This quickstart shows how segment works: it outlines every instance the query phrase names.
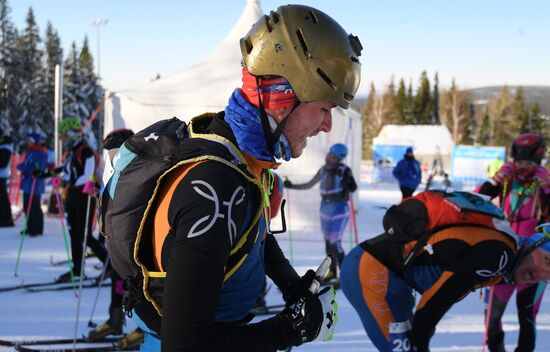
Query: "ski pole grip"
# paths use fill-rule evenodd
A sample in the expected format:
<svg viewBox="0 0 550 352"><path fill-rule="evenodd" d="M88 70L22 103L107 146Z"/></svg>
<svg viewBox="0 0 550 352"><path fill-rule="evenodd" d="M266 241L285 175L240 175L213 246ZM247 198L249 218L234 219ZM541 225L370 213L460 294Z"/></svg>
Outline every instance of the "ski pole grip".
<svg viewBox="0 0 550 352"><path fill-rule="evenodd" d="M314 294L318 292L320 288L320 283L319 281L323 279L326 275L330 269L330 267L332 260L331 256L327 255L320 265L317 269L315 275L316 273L316 278L312 283L309 288L309 291Z"/></svg>

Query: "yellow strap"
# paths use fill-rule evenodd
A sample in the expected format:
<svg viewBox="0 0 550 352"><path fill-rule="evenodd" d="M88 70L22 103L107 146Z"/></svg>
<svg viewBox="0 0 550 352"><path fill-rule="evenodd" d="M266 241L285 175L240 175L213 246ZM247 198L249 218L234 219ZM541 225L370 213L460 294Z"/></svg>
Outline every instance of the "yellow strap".
<svg viewBox="0 0 550 352"><path fill-rule="evenodd" d="M166 272L153 272L150 271L146 273L148 277L157 278L166 278Z"/></svg>

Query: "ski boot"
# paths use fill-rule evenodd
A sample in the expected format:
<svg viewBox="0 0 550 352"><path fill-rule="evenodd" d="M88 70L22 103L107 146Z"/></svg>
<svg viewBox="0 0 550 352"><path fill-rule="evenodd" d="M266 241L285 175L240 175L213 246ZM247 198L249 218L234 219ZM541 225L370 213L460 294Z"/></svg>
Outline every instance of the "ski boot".
<svg viewBox="0 0 550 352"><path fill-rule="evenodd" d="M128 334L118 342L118 349L121 350L138 350L140 349L140 345L144 342L144 335L143 331L139 328L136 328L135 330Z"/></svg>
<svg viewBox="0 0 550 352"><path fill-rule="evenodd" d="M90 331L88 335L88 340L93 342L94 341L98 341L103 339L107 336L112 335L119 336L117 335L122 335L123 331L124 319L124 313L120 307L117 309L110 309L110 318L104 323L100 325L96 328Z"/></svg>
<svg viewBox="0 0 550 352"><path fill-rule="evenodd" d="M71 282L71 275L70 271L60 275L56 280L57 283L64 283ZM80 275L80 270L77 272L73 272L73 278L75 282L79 280L80 278L79 273Z"/></svg>

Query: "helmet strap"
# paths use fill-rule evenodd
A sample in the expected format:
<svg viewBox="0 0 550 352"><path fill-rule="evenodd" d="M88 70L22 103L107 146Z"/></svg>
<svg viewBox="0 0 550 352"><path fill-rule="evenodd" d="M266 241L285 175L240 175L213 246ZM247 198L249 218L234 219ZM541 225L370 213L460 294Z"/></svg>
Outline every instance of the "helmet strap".
<svg viewBox="0 0 550 352"><path fill-rule="evenodd" d="M261 90L260 86L259 77L255 76L258 95L258 107L260 114L260 119L265 138L272 153L275 153L275 145L279 140L286 124L288 122L288 118L301 103L296 103L292 108L290 112L278 123L276 128L272 130L268 115L267 114L264 107L261 96Z"/></svg>

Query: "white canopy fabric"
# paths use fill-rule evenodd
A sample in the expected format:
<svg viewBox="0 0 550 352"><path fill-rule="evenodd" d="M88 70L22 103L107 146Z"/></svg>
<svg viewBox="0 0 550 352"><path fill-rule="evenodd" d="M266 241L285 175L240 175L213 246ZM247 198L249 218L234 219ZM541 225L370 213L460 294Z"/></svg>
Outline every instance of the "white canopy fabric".
<svg viewBox="0 0 550 352"><path fill-rule="evenodd" d="M453 147L455 144L447 127L443 125L385 125L382 129L377 137L373 139L373 145L413 145L415 155L431 155L435 154L438 148L441 155L450 155Z"/></svg>
<svg viewBox="0 0 550 352"><path fill-rule="evenodd" d="M263 14L258 0L247 0L247 4L240 18L226 37L205 59L170 76L146 83L142 86L120 92L107 92L105 107L105 135L116 128L129 128L137 132L157 121L175 116L184 121L188 121L193 117L206 112L217 112L224 109L232 92L241 85L241 55L239 41ZM324 158L331 145L338 142L347 144L350 150L350 155L346 161L352 168L358 180L361 156L361 139L362 123L360 114L354 111L335 108L333 112L333 131L310 139L308 147L303 156L280 167L277 173L291 178L296 175L304 177L312 176L324 162ZM319 198L318 192L314 198L317 202ZM294 219L298 220L300 215L295 215Z"/></svg>

